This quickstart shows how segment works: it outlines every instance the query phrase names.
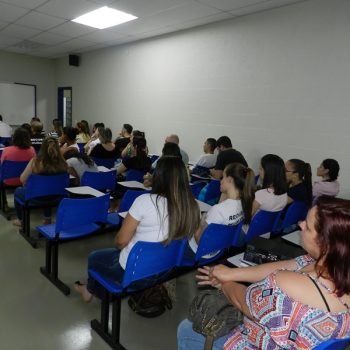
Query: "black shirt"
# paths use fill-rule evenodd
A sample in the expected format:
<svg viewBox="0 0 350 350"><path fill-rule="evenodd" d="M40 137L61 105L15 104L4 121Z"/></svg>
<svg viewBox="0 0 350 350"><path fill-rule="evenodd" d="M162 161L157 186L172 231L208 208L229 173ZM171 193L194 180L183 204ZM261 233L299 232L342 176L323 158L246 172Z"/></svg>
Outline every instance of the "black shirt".
<svg viewBox="0 0 350 350"><path fill-rule="evenodd" d="M31 143L36 152L37 153L38 153L40 149L42 144L45 137L45 135L41 133L36 133L38 134L33 134L31 137Z"/></svg>
<svg viewBox="0 0 350 350"><path fill-rule="evenodd" d="M247 167L248 165L245 159L242 154L238 151L234 149L228 149L218 153L216 164L215 166L215 170L221 170L223 171L228 164L235 163L239 163Z"/></svg>
<svg viewBox="0 0 350 350"><path fill-rule="evenodd" d="M149 171L151 168L152 164L150 158L145 155L143 156L144 155L140 156L137 156L123 159L122 163L127 169L131 169L143 171Z"/></svg>
<svg viewBox="0 0 350 350"><path fill-rule="evenodd" d="M123 138L118 138L115 142L116 148L118 155L119 158L121 154L121 153L124 149L129 143L130 141L130 137L121 137Z"/></svg>
<svg viewBox="0 0 350 350"><path fill-rule="evenodd" d="M300 201L308 203L308 196L307 189L304 183L300 183L295 186L289 188L287 192L287 195L295 201Z"/></svg>
<svg viewBox="0 0 350 350"><path fill-rule="evenodd" d="M112 151L110 151L106 150L103 146L102 144L97 144L92 150L90 154L90 157L102 158L106 159L107 158L112 159L116 159L118 158L118 154L116 146Z"/></svg>

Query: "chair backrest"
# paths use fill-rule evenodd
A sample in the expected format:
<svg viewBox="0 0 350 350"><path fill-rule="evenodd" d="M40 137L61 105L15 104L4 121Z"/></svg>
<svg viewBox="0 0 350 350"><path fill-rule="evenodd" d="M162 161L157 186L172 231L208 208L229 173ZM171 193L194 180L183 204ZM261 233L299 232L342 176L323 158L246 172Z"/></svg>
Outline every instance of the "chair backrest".
<svg viewBox="0 0 350 350"><path fill-rule="evenodd" d="M26 185L25 197L25 201L38 197L53 196L64 196L66 193L65 188L69 187L69 173L62 173L55 175L47 175L31 174L28 178Z"/></svg>
<svg viewBox="0 0 350 350"><path fill-rule="evenodd" d="M306 203L304 202L298 201L294 201L287 207L284 218L282 222L281 227L282 230L292 225L296 224L300 221L305 219L308 211L308 207Z"/></svg>
<svg viewBox="0 0 350 350"><path fill-rule="evenodd" d="M201 193L201 195L203 190L203 195L202 199L199 195L199 199L211 205L215 204L217 203L221 193L220 190L220 181L218 180L212 180L202 189Z"/></svg>
<svg viewBox="0 0 350 350"><path fill-rule="evenodd" d="M231 247L233 243L236 239L236 235L238 235L242 228L243 222L239 223L239 224L232 226L217 224L209 224L202 234L199 242L196 254L195 260L198 261L204 256L218 251L222 251L227 248Z"/></svg>
<svg viewBox="0 0 350 350"><path fill-rule="evenodd" d="M7 179L18 179L26 167L29 162L30 161L16 161L6 160L1 163L0 170L0 181L3 181Z"/></svg>
<svg viewBox="0 0 350 350"><path fill-rule="evenodd" d="M152 163L156 161L159 157L159 155L153 155L155 154L149 156L149 157Z"/></svg>
<svg viewBox="0 0 350 350"><path fill-rule="evenodd" d="M85 226L89 225L91 223L101 222L102 223L106 222L108 213L109 203L109 195L107 194L99 197L79 199L65 198L62 200L58 208L56 218L56 232L67 231L73 228Z"/></svg>
<svg viewBox="0 0 350 350"><path fill-rule="evenodd" d="M77 143L77 144L79 148L80 153L84 153L84 145L85 147L86 143Z"/></svg>
<svg viewBox="0 0 350 350"><path fill-rule="evenodd" d="M191 191L194 197L197 199L201 190L206 184L207 183L202 181L198 181L190 184Z"/></svg>
<svg viewBox="0 0 350 350"><path fill-rule="evenodd" d="M250 241L254 237L259 236L266 233L273 232L277 225L282 211L272 212L261 210L259 210L253 217L248 230L245 237L246 242Z"/></svg>
<svg viewBox="0 0 350 350"><path fill-rule="evenodd" d="M5 145L5 146L9 145L10 141L11 141L11 137L0 137L0 144Z"/></svg>
<svg viewBox="0 0 350 350"><path fill-rule="evenodd" d="M126 181L137 181L143 183L144 179L143 178L146 173L147 172L133 169L129 169L126 173L125 178L126 176Z"/></svg>
<svg viewBox="0 0 350 350"><path fill-rule="evenodd" d="M97 166L105 166L105 167L110 169L114 167L114 164L116 160L116 158L104 158L92 157L92 158Z"/></svg>
<svg viewBox="0 0 350 350"><path fill-rule="evenodd" d="M173 240L170 244L166 245L158 242L146 242L140 241L135 244L129 254L122 284L123 288L125 288L133 282L150 276L157 275L170 270L176 266L178 258L183 242L182 240Z"/></svg>
<svg viewBox="0 0 350 350"><path fill-rule="evenodd" d="M139 190L127 190L124 195L121 201L118 212L125 212L129 210L133 203L135 199L139 196L148 192L149 191Z"/></svg>
<svg viewBox="0 0 350 350"><path fill-rule="evenodd" d="M345 350L349 345L350 347L350 338L346 338L342 339L330 339L313 348L313 350Z"/></svg>
<svg viewBox="0 0 350 350"><path fill-rule="evenodd" d="M116 173L115 169L110 171L102 172L93 172L85 171L82 176L81 178L80 185L83 186L89 186L95 189L100 190L114 190L116 185Z"/></svg>

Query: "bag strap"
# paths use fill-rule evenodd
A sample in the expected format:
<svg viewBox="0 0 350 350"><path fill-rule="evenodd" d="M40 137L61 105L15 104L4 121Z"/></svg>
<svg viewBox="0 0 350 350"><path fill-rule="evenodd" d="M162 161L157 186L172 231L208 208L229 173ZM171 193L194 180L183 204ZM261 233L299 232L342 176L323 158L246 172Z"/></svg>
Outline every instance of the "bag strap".
<svg viewBox="0 0 350 350"><path fill-rule="evenodd" d="M213 342L214 342L214 338L211 336L206 336L204 348L204 350L212 350Z"/></svg>

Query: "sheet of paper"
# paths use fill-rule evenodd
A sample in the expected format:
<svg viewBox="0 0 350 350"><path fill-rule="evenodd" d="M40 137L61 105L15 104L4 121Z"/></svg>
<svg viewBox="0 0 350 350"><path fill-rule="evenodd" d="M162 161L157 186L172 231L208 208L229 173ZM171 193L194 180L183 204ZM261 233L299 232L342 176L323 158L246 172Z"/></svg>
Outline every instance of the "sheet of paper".
<svg viewBox="0 0 350 350"><path fill-rule="evenodd" d="M74 187L64 188L69 192L74 194L87 195L91 195L97 197L99 197L104 195L104 193L97 190L89 186L81 186L79 187Z"/></svg>
<svg viewBox="0 0 350 350"><path fill-rule="evenodd" d="M211 206L210 205L206 203L196 199L197 202L199 206L200 210L200 212L208 212L211 208Z"/></svg>
<svg viewBox="0 0 350 350"><path fill-rule="evenodd" d="M104 166L97 166L99 172L108 172L112 170L114 169L110 169Z"/></svg>
<svg viewBox="0 0 350 350"><path fill-rule="evenodd" d="M283 236L281 238L292 243L296 245L301 246L300 235L301 231L299 230Z"/></svg>
<svg viewBox="0 0 350 350"><path fill-rule="evenodd" d="M134 188L146 190L150 190L152 188L145 187L143 184L143 183L136 181L122 181L117 183L119 184L126 187L130 188Z"/></svg>

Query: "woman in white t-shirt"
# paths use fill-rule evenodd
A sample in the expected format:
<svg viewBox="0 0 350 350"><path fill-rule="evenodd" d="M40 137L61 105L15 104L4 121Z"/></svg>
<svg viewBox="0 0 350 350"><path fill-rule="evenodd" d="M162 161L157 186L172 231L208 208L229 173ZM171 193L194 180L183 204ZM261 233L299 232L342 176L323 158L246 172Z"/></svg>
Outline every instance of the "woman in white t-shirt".
<svg viewBox="0 0 350 350"><path fill-rule="evenodd" d="M181 239L187 236L189 237L197 230L200 220L200 214L198 205L191 192L188 181L187 172L182 160L176 157L160 157L153 175L153 187L151 193L143 194L136 199L130 209L115 239L117 248L102 249L90 253L88 260L88 268L93 268L105 276L118 280L122 279L130 251L137 241L160 242L168 243L175 239ZM85 301L90 301L94 295L99 295L98 284L90 277L86 286L76 282L75 289Z"/></svg>
<svg viewBox="0 0 350 350"><path fill-rule="evenodd" d="M257 191L255 194L255 199L253 203L253 215L259 210L269 211L274 212L282 210L287 205L287 185L284 161L279 156L272 154L267 154L261 158L261 165L259 171L259 175L262 181L262 189Z"/></svg>
<svg viewBox="0 0 350 350"><path fill-rule="evenodd" d="M206 216L203 216L201 225L189 242L189 245L194 255L196 252L198 247L198 243L203 232L208 225L212 223L226 225L236 225L243 220L245 224L250 224L252 213L252 205L254 200L255 180L255 175L252 169L246 167L238 163L231 163L224 170L222 179L220 185L220 190L222 194L219 203L213 206L208 212ZM186 252L186 258L190 258L190 253L188 250L188 255Z"/></svg>

